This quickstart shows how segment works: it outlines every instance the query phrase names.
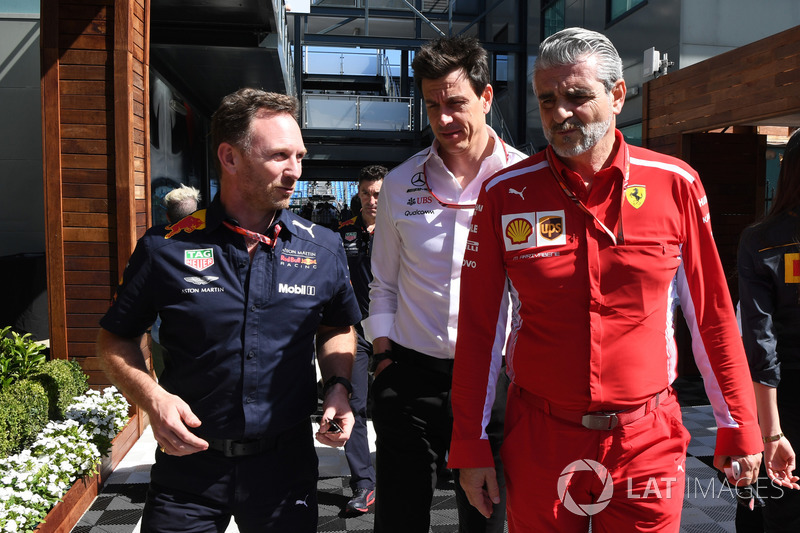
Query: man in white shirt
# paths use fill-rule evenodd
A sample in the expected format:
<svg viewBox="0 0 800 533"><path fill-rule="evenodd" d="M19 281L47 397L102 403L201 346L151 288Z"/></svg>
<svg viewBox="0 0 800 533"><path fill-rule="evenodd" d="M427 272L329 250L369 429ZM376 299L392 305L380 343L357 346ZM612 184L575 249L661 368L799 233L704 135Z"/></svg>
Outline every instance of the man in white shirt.
<svg viewBox="0 0 800 533"><path fill-rule="evenodd" d="M461 268L477 196L483 182L499 170L524 159L525 155L504 143L485 122L493 100L486 52L476 38L462 36L437 39L421 48L413 61L415 82L423 97L435 139L432 146L413 156L386 175L379 200L372 258L373 279L370 295L370 316L363 322L367 338L373 342L375 380L373 384L373 421L377 436L375 533L394 531L428 533L430 522L430 510L437 472L445 463L453 423L449 400L458 311ZM503 531L505 502L498 504L490 520L471 508L460 486L456 483L460 531ZM499 366L491 371L500 384L488 431L498 461L507 379ZM505 310L497 317L495 350L503 351L507 318Z"/></svg>

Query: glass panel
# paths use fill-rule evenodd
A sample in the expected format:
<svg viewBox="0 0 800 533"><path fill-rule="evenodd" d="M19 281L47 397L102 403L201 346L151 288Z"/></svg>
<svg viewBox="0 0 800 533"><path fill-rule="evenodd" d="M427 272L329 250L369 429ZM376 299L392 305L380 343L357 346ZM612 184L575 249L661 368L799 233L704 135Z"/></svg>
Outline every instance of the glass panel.
<svg viewBox="0 0 800 533"><path fill-rule="evenodd" d="M508 55L497 55L495 65L495 78L499 81L508 81Z"/></svg>
<svg viewBox="0 0 800 533"><path fill-rule="evenodd" d="M614 20L621 16L634 7L644 2L646 0L610 0L610 20Z"/></svg>
<svg viewBox="0 0 800 533"><path fill-rule="evenodd" d="M341 75L342 64L340 52L325 52L308 50L305 59L305 73L312 74L322 74Z"/></svg>
<svg viewBox="0 0 800 533"><path fill-rule="evenodd" d="M543 39L565 28L565 0L555 0L555 1L546 6L543 11Z"/></svg>
<svg viewBox="0 0 800 533"><path fill-rule="evenodd" d="M361 99L360 104L360 129L365 130L392 131L404 131L409 129L409 106L408 102L402 101L386 101L366 99Z"/></svg>
<svg viewBox="0 0 800 533"><path fill-rule="evenodd" d="M312 129L342 129L351 130L355 129L385 131L405 131L410 129L410 98L362 97L356 96L324 95L304 94L305 116L305 127Z"/></svg>
<svg viewBox="0 0 800 533"><path fill-rule="evenodd" d="M619 128L625 139L628 144L636 146L642 146L642 124L640 123L635 124Z"/></svg>
<svg viewBox="0 0 800 533"><path fill-rule="evenodd" d="M373 51L370 55L355 53L342 53L342 59L343 73L346 75L365 75L374 76L378 74L378 69L377 54Z"/></svg>
<svg viewBox="0 0 800 533"><path fill-rule="evenodd" d="M356 129L356 118L357 116L355 100L336 98L332 98L325 96L319 96L305 95L305 119L307 128L328 129L344 129L351 130Z"/></svg>

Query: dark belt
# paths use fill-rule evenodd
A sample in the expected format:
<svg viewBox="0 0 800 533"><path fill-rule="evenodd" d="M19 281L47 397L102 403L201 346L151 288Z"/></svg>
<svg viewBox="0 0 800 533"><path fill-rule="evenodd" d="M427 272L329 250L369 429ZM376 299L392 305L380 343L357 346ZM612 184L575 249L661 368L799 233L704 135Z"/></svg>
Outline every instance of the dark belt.
<svg viewBox="0 0 800 533"><path fill-rule="evenodd" d="M453 368L453 359L443 359L434 357L402 346L392 341L392 350L391 359L396 362L403 364L409 364L437 372L451 375Z"/></svg>
<svg viewBox="0 0 800 533"><path fill-rule="evenodd" d="M565 409L555 406L547 400L515 385L513 390L527 403L555 417L584 426L586 428L594 430L611 430L618 426L623 426L638 420L657 408L662 402L666 401L671 392L671 388L667 388L653 396L641 405L621 411L586 412Z"/></svg>
<svg viewBox="0 0 800 533"><path fill-rule="evenodd" d="M276 449L280 443L290 437L297 435L304 429L310 426L310 422L303 422L280 433L269 435L254 439L234 440L236 439L206 439L209 444L209 449L220 452L226 457L237 457L253 455Z"/></svg>

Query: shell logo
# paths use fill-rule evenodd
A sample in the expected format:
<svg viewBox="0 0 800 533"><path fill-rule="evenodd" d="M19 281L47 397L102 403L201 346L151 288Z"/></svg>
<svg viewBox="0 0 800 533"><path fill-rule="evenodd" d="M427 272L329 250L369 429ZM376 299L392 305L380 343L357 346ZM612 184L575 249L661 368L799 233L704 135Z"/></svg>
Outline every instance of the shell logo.
<svg viewBox="0 0 800 533"><path fill-rule="evenodd" d="M527 220L523 218L516 218L509 223L506 228L505 234L511 241L515 245L526 243L533 232L532 224Z"/></svg>

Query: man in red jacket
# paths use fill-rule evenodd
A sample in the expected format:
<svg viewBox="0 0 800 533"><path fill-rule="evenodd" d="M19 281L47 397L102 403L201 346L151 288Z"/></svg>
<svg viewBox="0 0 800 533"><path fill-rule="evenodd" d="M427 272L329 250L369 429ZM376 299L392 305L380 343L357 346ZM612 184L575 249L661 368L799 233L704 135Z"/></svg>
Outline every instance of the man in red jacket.
<svg viewBox="0 0 800 533"><path fill-rule="evenodd" d="M626 144L614 121L622 109L626 90L620 57L610 41L599 33L570 27L543 41L534 71L534 87L549 148L496 174L482 186L462 269L461 309L471 310L459 315L452 397L454 428L448 465L461 469L461 482L473 505L487 515L497 496L496 476L484 427L493 380L489 378L491 346L496 340L492 320L506 290L512 295L514 315L506 355L510 380L502 457L505 470L510 531L587 531L591 518L593 531L679 531L685 480L685 457L689 439L671 383L675 380L677 355L673 332L674 311L679 302L693 333L693 350L719 425L714 465L721 469L732 461L741 472L729 482L745 485L756 481L762 445L756 418L753 392L726 282L711 232L706 195L695 171L680 160Z"/></svg>

